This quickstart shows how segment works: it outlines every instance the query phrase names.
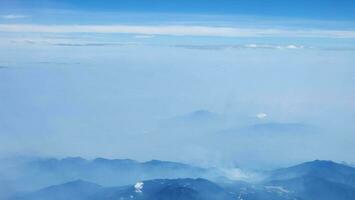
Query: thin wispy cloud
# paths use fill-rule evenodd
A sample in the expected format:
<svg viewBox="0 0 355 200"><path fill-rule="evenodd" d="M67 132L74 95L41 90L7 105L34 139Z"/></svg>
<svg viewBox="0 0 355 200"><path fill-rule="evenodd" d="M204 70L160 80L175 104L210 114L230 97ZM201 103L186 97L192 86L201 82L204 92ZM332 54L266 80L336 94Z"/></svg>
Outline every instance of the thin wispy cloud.
<svg viewBox="0 0 355 200"><path fill-rule="evenodd" d="M354 51L355 48L346 46L327 46L307 45L292 43L288 44L272 43L260 43L254 42L256 43L222 44L162 44L159 46L163 46L175 48L181 48L193 50L210 50L214 51L225 50L243 50L241 49L250 50L258 50L262 49L267 50L287 50L291 51L302 50L309 50L350 51ZM28 38L24 39L14 38L9 38L5 40L10 42L12 44L39 45L43 45L69 47L99 47L114 46L118 47L127 46L156 46L156 44L147 43L141 42L124 42L112 41L110 42L97 40L97 38L86 38L86 40L80 41L76 39L71 39L69 38L64 40L60 39L50 39ZM137 38L134 36L135 40L140 38Z"/></svg>
<svg viewBox="0 0 355 200"><path fill-rule="evenodd" d="M299 49L312 48L310 47L306 47L302 45L293 45L295 44L281 45L265 44L247 44L242 47L246 48L255 49L253 48L259 49L292 49L290 50L295 49Z"/></svg>
<svg viewBox="0 0 355 200"><path fill-rule="evenodd" d="M182 36L201 36L224 37L285 37L320 38L355 38L355 30L325 30L321 29L313 30L294 30L270 28L258 28L252 29L248 28L228 27L205 26L165 25L152 25L148 26L140 25L45 25L23 24L0 24L0 32L9 32L32 33L114 33L127 34L150 35L159 35Z"/></svg>
<svg viewBox="0 0 355 200"><path fill-rule="evenodd" d="M98 47L101 46L124 46L129 44L113 43L50 43L50 45L57 46L64 46L75 47L92 46Z"/></svg>
<svg viewBox="0 0 355 200"><path fill-rule="evenodd" d="M4 19L10 19L8 20L15 19L27 18L30 16L24 15L18 15L14 14L10 14L8 15L4 15L0 17Z"/></svg>
<svg viewBox="0 0 355 200"><path fill-rule="evenodd" d="M38 62L33 62L36 64L51 65L78 65L81 63L79 62L61 62L45 61L40 61Z"/></svg>
<svg viewBox="0 0 355 200"><path fill-rule="evenodd" d="M139 39L148 39L153 38L156 36L152 35L135 35L134 38Z"/></svg>
<svg viewBox="0 0 355 200"><path fill-rule="evenodd" d="M184 48L189 49L208 50L218 50L237 49L261 49L288 50L310 49L312 48L301 45L289 44L285 45L275 44L237 44L235 45L173 45L173 47Z"/></svg>
<svg viewBox="0 0 355 200"><path fill-rule="evenodd" d="M78 41L74 39L67 39L63 40L59 39L48 39L29 38L25 39L12 39L9 41L13 44L17 44L38 45L46 45L53 46L74 47L90 47L90 46L94 47L109 46L125 46L136 45L139 43L131 43L125 42L127 43L121 42L104 42L96 41L95 39L82 41Z"/></svg>

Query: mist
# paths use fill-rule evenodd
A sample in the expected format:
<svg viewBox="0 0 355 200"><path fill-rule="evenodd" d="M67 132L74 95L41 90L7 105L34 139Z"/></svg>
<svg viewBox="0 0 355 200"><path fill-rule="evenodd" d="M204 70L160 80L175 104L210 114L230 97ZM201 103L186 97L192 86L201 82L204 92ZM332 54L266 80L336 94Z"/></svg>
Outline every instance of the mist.
<svg viewBox="0 0 355 200"><path fill-rule="evenodd" d="M44 156L51 157L81 156L85 158L105 157L110 158L130 158L143 161L154 159L181 161L203 166L246 166L275 167L296 163L303 160L320 159L354 162L353 158L345 152L352 151L355 138L351 136L354 105L352 101L354 92L354 71L350 51L298 50L250 49L214 50L188 49L175 47L138 45L132 46L105 46L99 47L81 46L75 47L43 45L13 45L0 48L7 54L1 54L1 63L10 67L0 69L1 83L1 156L6 157L18 155ZM308 130L288 130L281 132L269 132L265 130L249 130L253 125L270 123L286 124L297 124L313 127ZM264 118L257 117L260 112L266 114ZM14 59L21 54L21 60ZM203 111L200 117L198 111Z"/></svg>

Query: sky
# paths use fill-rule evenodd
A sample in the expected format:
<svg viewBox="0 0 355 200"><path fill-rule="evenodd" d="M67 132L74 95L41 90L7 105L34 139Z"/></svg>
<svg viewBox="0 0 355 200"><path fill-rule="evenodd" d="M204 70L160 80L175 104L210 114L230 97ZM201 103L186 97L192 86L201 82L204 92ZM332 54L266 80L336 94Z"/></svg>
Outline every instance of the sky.
<svg viewBox="0 0 355 200"><path fill-rule="evenodd" d="M158 159L179 161L206 166L238 166L255 168L283 166L309 160L322 159L355 163L351 152L355 152L355 67L355 2L348 0L283 1L279 0L221 0L217 1L157 0L106 1L52 0L1 0L0 5L0 157L24 155L28 156L63 157L69 156L123 158L142 160ZM271 125L271 129L255 131L252 127L262 124ZM286 131L273 130L278 127L286 127Z"/></svg>

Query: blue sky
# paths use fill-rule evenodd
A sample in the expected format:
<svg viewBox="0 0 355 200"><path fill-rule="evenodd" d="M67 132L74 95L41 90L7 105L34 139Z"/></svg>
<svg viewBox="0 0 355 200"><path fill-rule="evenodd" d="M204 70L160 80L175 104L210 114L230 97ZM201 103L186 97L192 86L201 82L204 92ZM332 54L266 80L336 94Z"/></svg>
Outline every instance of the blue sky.
<svg viewBox="0 0 355 200"><path fill-rule="evenodd" d="M0 156L17 155L107 157L124 157L142 160L157 159L173 160L210 165L218 165L234 163L251 167L284 165L312 159L329 159L340 161L355 162L349 151L354 151L355 91L355 7L352 1L249 1L162 1L85 1L66 0L62 1L5 1L0 3ZM184 116L201 109L209 111L223 120L207 130L199 126L189 130L172 127L167 130L163 122ZM245 128L259 123L304 124L316 127L314 133L245 135ZM220 135L221 130L236 130L234 134Z"/></svg>
<svg viewBox="0 0 355 200"><path fill-rule="evenodd" d="M25 10L29 9L33 10L44 9L57 9L98 12L96 11L111 12L154 12L172 13L212 14L220 14L256 15L268 17L288 17L314 19L343 20L353 20L355 16L354 2L350 0L342 0L338 1L332 0L317 0L309 1L305 0L293 1L271 0L270 1L252 0L207 0L209 1L201 0L190 1L188 0L172 1L158 0L132 0L128 2L123 0L107 0L103 2L92 0L87 1L84 3L79 0L67 0L59 1L37 0L32 1L20 0L4 0L2 3L2 10L7 11Z"/></svg>
<svg viewBox="0 0 355 200"><path fill-rule="evenodd" d="M173 45L177 44L188 45L184 37L195 37L190 43L202 45L206 44L215 45L235 43L244 45L250 41L254 41L260 44L271 44L278 46L293 43L302 46L311 46L317 48L330 48L349 49L353 48L355 35L354 28L354 7L352 1L299 1L295 2L275 1L246 1L242 0L236 1L162 1L158 0L144 1L108 1L104 3L97 1L88 1L84 4L80 1L71 0L59 1L18 1L1 1L0 12L0 34L15 42L17 36L29 40L40 37L45 34L52 37L60 35L72 36L84 34L93 38L86 43L105 42L115 42L115 38L120 37L120 41L131 43L137 42L136 37L152 39L146 43L160 44L166 41ZM95 37L99 35L105 35L105 37ZM135 37L130 40L128 36ZM104 38L100 42L98 38Z"/></svg>

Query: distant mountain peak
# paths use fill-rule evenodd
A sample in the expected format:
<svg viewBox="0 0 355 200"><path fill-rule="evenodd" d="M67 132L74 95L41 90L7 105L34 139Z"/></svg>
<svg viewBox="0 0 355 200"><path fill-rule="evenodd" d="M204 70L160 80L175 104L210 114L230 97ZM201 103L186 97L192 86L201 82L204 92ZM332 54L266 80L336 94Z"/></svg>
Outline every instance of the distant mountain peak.
<svg viewBox="0 0 355 200"><path fill-rule="evenodd" d="M201 109L183 114L177 115L173 117L162 120L160 126L162 128L167 128L171 129L176 130L176 128L183 128L189 131L189 132L197 130L206 129L208 129L221 123L222 116L216 113L207 110Z"/></svg>
<svg viewBox="0 0 355 200"><path fill-rule="evenodd" d="M320 160L316 159L316 160L308 162L305 163L307 163L317 165L342 165L340 164L339 164L330 160Z"/></svg>
<svg viewBox="0 0 355 200"><path fill-rule="evenodd" d="M330 160L318 160L318 159L316 160L307 162L299 164L293 167L300 167L317 168L321 168L338 167L348 167L348 166L334 162Z"/></svg>
<svg viewBox="0 0 355 200"><path fill-rule="evenodd" d="M203 116L209 115L213 115L215 114L207 110L202 109L198 109L200 110L197 110L191 113L192 115Z"/></svg>
<svg viewBox="0 0 355 200"><path fill-rule="evenodd" d="M355 185L355 168L349 166L326 160L315 160L313 161L307 162L297 165L286 168L279 169L272 172L268 180L277 180L279 181L284 180L297 179L318 178L343 184Z"/></svg>
<svg viewBox="0 0 355 200"><path fill-rule="evenodd" d="M151 160L143 163L142 163L143 165L154 166L164 166L170 168L186 168L184 169L191 168L192 168L194 167L187 164L176 162L169 161L155 160ZM199 169L200 169L199 167L195 167L193 168Z"/></svg>
<svg viewBox="0 0 355 200"><path fill-rule="evenodd" d="M325 168L334 167L338 167L343 168L343 167L347 168L351 168L351 167L341 164L328 160L317 160L319 159L307 162L306 162L296 165L287 168L283 168L275 171L288 170L292 170L299 169L308 170Z"/></svg>
<svg viewBox="0 0 355 200"><path fill-rule="evenodd" d="M100 185L98 185L98 184L83 180L84 179L77 179L72 181L59 185L60 186L93 186L100 187Z"/></svg>
<svg viewBox="0 0 355 200"><path fill-rule="evenodd" d="M78 163L82 162L86 162L89 161L81 157L64 157L66 158L62 158L61 161L68 162L74 162Z"/></svg>
<svg viewBox="0 0 355 200"><path fill-rule="evenodd" d="M188 113L177 117L175 119L179 120L188 121L201 121L212 120L216 119L218 115L217 114L207 110L201 109Z"/></svg>
<svg viewBox="0 0 355 200"><path fill-rule="evenodd" d="M112 163L129 164L139 164L139 162L135 160L129 159L110 159L104 158L98 157L100 158L95 158L95 159L91 161L94 163L102 163L100 164Z"/></svg>
<svg viewBox="0 0 355 200"><path fill-rule="evenodd" d="M297 168L307 170L310 172L321 171L319 170L325 171L334 172L350 172L350 173L355 175L355 168L354 168L350 166L334 162L335 161L325 160L313 160L315 161L306 162L295 166L290 168Z"/></svg>

